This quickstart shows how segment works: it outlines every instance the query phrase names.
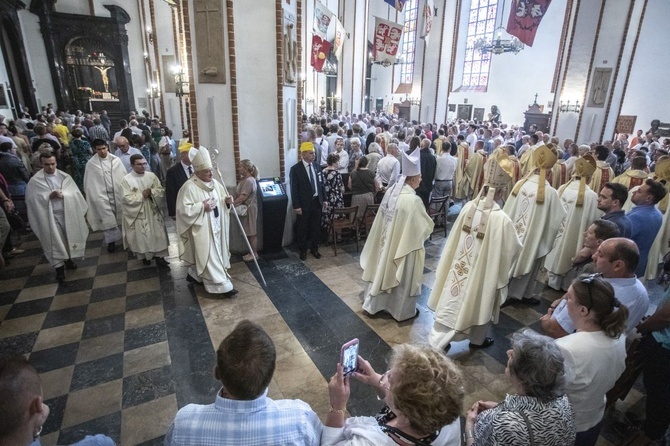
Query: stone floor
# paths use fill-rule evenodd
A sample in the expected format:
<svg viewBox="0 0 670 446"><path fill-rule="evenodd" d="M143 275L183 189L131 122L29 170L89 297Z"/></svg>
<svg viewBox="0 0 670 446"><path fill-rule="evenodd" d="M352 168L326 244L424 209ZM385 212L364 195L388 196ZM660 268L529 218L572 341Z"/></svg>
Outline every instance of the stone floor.
<svg viewBox="0 0 670 446"><path fill-rule="evenodd" d="M236 255L230 272L239 295L228 299L218 299L186 281L186 267L177 260L176 236L171 226L170 269L144 265L126 252L107 253L99 233L90 235L84 260L77 260L78 270L67 272L67 282L58 285L34 235L24 235L16 244L27 251L0 274L0 352L26 354L42 377L45 400L52 412L43 431L43 445L70 444L88 433L105 433L122 445L162 445L163 436L178 409L188 403L211 403L218 386L213 376L214 349L240 319L250 319L262 325L273 338L278 352L277 368L270 389L271 398L303 398L323 418L328 410L327 380L333 374L342 344L352 338L360 339L360 352L379 371L385 370L388 355L393 344L408 342L425 343L434 317L425 304L435 277L435 271L444 242L443 232L436 232L426 244L426 258L419 317L401 324L386 316L370 317L363 315L360 300L364 285L354 243L340 246L336 257L331 247L321 247L322 259L301 261L291 248L276 254L261 255L260 265L268 285L263 287L252 263L245 263ZM513 306L502 309L500 323L489 333L497 340L491 348L470 352L466 341L455 343L447 354L463 367L468 382L465 408L478 399L500 401L511 388L504 374L510 334L525 326L538 329L538 319L558 293L545 289L542 304L537 307ZM610 427L626 410L643 411L644 391L640 383L608 414L599 445L617 445L622 441ZM374 414L380 404L367 388L353 385L349 409L352 414ZM661 292L654 288L652 295L657 299Z"/></svg>

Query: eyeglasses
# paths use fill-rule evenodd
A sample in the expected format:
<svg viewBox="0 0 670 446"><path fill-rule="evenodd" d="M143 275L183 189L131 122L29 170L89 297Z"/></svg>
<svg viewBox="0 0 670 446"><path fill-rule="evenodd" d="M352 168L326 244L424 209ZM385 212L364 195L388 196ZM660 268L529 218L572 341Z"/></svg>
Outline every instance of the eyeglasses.
<svg viewBox="0 0 670 446"><path fill-rule="evenodd" d="M597 278L598 279L602 277L603 276L599 273L594 273L580 279L580 282L586 284L589 294L589 305L585 305L589 311L590 311L593 305L593 300L591 290L591 286Z"/></svg>
<svg viewBox="0 0 670 446"><path fill-rule="evenodd" d="M390 374L390 370L387 371L381 375L379 382L380 387L384 388L382 389L390 390L390 385L388 382L388 375ZM386 381L386 383L383 382Z"/></svg>

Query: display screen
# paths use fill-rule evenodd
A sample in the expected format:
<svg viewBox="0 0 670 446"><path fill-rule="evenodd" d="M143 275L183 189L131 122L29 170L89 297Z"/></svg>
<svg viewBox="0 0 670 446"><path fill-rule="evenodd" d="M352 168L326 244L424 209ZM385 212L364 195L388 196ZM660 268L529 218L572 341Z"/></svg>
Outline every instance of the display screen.
<svg viewBox="0 0 670 446"><path fill-rule="evenodd" d="M266 197L280 196L284 195L283 187L282 187L281 183L276 182L273 180L260 180L258 183L259 188L263 196Z"/></svg>

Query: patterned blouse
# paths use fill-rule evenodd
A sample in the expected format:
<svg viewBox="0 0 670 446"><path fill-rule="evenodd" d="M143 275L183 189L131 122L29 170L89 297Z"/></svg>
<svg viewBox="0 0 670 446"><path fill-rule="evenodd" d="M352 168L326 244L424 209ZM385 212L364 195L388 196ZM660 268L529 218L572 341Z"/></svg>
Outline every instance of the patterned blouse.
<svg viewBox="0 0 670 446"><path fill-rule="evenodd" d="M531 444L528 427L530 423L534 444L538 446L574 446L576 431L574 421L574 411L566 395L560 397L548 402L543 402L537 398L528 396L507 395L505 399L495 407L479 414L475 426L475 446L527 446ZM527 416L528 424L523 416Z"/></svg>

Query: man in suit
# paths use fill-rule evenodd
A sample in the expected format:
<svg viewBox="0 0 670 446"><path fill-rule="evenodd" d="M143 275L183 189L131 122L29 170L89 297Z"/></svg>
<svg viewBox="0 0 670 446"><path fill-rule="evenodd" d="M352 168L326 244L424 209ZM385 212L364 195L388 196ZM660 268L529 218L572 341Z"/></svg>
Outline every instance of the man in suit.
<svg viewBox="0 0 670 446"><path fill-rule="evenodd" d="M193 173L193 170L189 156L189 151L192 146L186 139L182 139L178 149L180 156L181 162L176 164L168 169L166 173L166 199L168 211L168 215L174 219L176 218L176 202L178 193L180 189Z"/></svg>
<svg viewBox="0 0 670 446"><path fill-rule="evenodd" d="M306 260L306 254L309 240L311 253L318 260L321 256L318 250L320 234L321 209L325 196L322 179L321 171L315 156L314 144L310 142L303 142L300 147L302 160L291 167L290 174L291 196L294 210L297 215L297 233L301 260Z"/></svg>

